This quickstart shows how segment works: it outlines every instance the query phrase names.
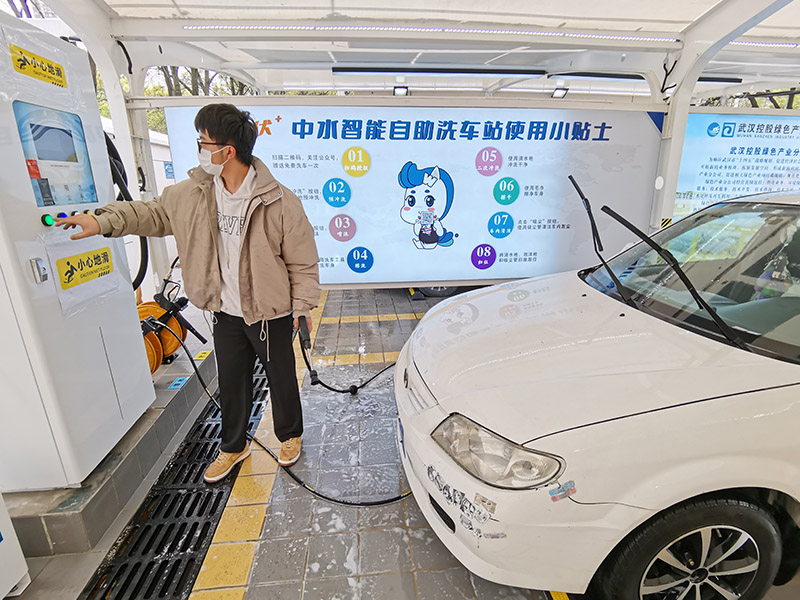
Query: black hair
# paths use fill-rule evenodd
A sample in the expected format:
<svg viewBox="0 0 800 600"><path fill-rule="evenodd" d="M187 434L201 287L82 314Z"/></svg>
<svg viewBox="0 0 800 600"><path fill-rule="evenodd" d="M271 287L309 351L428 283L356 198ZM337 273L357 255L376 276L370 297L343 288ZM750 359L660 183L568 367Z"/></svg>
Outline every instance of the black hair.
<svg viewBox="0 0 800 600"><path fill-rule="evenodd" d="M194 120L195 129L199 132L203 131L216 143L232 145L236 150L236 158L242 163L249 166L252 164L252 152L257 136L257 127L249 112L242 110L231 104L223 103L214 103L202 107L198 112Z"/></svg>

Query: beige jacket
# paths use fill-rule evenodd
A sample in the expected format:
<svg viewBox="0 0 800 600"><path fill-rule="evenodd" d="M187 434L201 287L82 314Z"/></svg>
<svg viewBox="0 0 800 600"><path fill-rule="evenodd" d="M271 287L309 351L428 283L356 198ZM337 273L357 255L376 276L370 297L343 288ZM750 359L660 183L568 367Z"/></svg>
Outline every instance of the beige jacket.
<svg viewBox="0 0 800 600"><path fill-rule="evenodd" d="M242 315L249 325L294 311L295 316L306 315L317 305L320 295L317 251L314 239L314 231L297 196L277 182L263 162L254 157L253 164L256 172L253 192L246 214L242 232L239 271ZM103 235L117 237L130 234L152 237L174 235L181 262L184 288L189 299L197 307L218 312L221 304L221 278L218 257L218 236L217 207L213 178L197 166L189 171L189 179L166 188L161 196L152 201L113 202L97 210L96 217Z"/></svg>

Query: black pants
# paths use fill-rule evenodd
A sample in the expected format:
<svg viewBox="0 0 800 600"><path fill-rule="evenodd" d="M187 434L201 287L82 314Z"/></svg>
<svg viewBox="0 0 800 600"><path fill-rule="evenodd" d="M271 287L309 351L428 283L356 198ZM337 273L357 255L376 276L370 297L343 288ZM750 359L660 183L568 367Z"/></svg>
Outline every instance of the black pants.
<svg viewBox="0 0 800 600"><path fill-rule="evenodd" d="M258 323L248 326L242 318L215 312L216 321L213 332L214 345L217 363L222 413L222 441L221 448L224 452L237 453L243 451L247 443L246 434L253 403L253 372L256 355L265 367L270 391L270 397L276 437L282 442L301 435L303 431L302 411L295 369L295 359L292 346L293 319L291 315L267 321L266 341L262 341L262 323ZM267 354L267 341L270 349Z"/></svg>

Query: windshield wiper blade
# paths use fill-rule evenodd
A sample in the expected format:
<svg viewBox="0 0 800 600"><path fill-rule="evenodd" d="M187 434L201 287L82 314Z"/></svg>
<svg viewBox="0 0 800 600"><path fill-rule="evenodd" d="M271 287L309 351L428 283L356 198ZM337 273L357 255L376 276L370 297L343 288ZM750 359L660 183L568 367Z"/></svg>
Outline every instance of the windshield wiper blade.
<svg viewBox="0 0 800 600"><path fill-rule="evenodd" d="M637 305L630 295L627 289L621 283L614 272L609 266L601 254L603 250L602 242L596 224L588 198L584 194L571 173L568 178L575 188L582 201L590 222L593 244L595 252L617 289L624 302L630 306L638 309Z"/></svg>
<svg viewBox="0 0 800 600"><path fill-rule="evenodd" d="M752 351L749 347L734 329L723 320L701 295L684 271L677 260L671 252L661 246L650 237L609 207L604 205L600 210L609 215L637 236L655 251L673 270L678 276L693 298L704 311L708 313L722 334L733 344L743 350Z"/></svg>

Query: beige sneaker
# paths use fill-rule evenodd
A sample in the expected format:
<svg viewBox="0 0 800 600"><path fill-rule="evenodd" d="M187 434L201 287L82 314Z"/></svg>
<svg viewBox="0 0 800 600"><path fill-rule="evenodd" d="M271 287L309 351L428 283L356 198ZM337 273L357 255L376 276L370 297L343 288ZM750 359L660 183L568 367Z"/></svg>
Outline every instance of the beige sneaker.
<svg viewBox="0 0 800 600"><path fill-rule="evenodd" d="M204 480L208 483L214 483L223 479L231 472L235 465L249 457L251 453L249 445L241 453L228 453L220 450L218 455L214 462L212 462L206 470L204 476Z"/></svg>
<svg viewBox="0 0 800 600"><path fill-rule="evenodd" d="M299 457L302 447L302 437L294 437L296 438L291 438L281 444L279 459L279 464L283 466L290 466L296 463Z"/></svg>

